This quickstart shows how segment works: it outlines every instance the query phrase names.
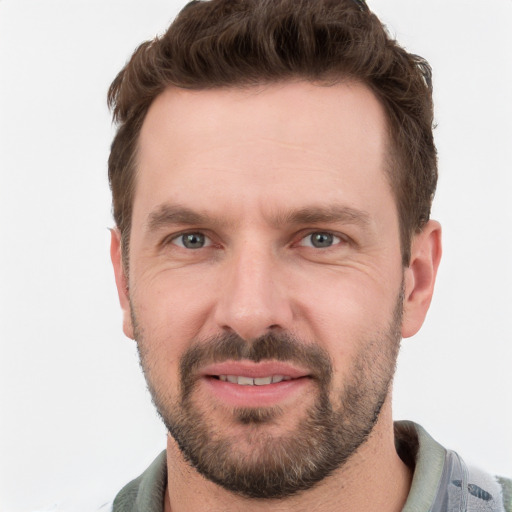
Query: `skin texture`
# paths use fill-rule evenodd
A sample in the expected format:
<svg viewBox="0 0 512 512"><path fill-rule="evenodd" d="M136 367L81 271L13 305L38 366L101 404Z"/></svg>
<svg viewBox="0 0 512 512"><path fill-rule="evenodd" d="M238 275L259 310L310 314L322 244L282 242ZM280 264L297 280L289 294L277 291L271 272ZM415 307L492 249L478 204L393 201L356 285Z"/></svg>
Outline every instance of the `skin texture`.
<svg viewBox="0 0 512 512"><path fill-rule="evenodd" d="M441 253L439 225L432 221L413 238L410 267L402 268L396 204L385 173L387 146L385 113L374 95L362 84L342 83L328 87L303 82L276 84L258 88L191 91L168 89L152 104L141 131L129 258L129 276L124 275L118 231L113 230L111 252L124 319L124 334L138 341L146 378L163 416L183 407L184 382L179 367L192 346L205 346L221 336L235 336L249 345L265 335L286 335L327 355L333 370L325 391L333 408L349 417L344 390L356 381L371 405L381 394L383 403L370 434L332 474L308 490L272 502L272 510L400 510L407 496L411 474L395 453L393 444L390 389L399 338L413 335L420 328L429 306ZM294 439L319 397L319 386L308 366L294 361L279 371L306 374L300 384L266 398L242 389L242 398L211 387L199 368L193 380L190 406L229 443L232 458L256 462L270 445L254 443L254 439ZM186 460L173 437L168 438L169 483L167 509L201 511L206 499L210 510L268 510L268 502L233 493L200 475ZM279 406L279 414L262 423L242 421L236 411L241 401L260 411ZM314 233L329 234L327 246L314 247ZM403 302L401 322L397 325L397 308ZM236 363L231 372L247 371ZM193 249L183 246L186 240L196 243ZM182 238L191 232L203 238ZM249 370L257 372L258 363L251 363ZM358 363L363 358L368 362L363 370Z"/></svg>

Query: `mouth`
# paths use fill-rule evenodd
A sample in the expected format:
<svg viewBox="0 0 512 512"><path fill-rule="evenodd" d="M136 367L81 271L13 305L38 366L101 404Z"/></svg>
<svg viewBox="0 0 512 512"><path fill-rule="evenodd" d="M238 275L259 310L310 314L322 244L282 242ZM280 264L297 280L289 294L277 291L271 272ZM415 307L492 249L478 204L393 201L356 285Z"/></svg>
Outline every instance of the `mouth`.
<svg viewBox="0 0 512 512"><path fill-rule="evenodd" d="M281 406L296 400L306 387L312 383L312 377L307 370L287 363L275 361L266 361L255 363L248 361L228 361L207 366L202 372L199 379L211 399L223 405L239 407L258 407Z"/></svg>
<svg viewBox="0 0 512 512"><path fill-rule="evenodd" d="M275 375L263 377L251 378L253 377L230 375L220 375L218 376L212 376L213 378L217 378L221 381L239 385L244 386L264 386L278 383L284 381L292 380L292 378L287 376L279 375Z"/></svg>

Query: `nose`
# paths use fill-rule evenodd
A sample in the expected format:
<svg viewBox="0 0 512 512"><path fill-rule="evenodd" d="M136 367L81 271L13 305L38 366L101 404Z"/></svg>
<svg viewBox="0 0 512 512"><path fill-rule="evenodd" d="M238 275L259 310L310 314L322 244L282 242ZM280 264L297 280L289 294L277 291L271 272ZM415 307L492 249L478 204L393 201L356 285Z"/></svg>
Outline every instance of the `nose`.
<svg viewBox="0 0 512 512"><path fill-rule="evenodd" d="M291 305L288 299L285 280L278 258L272 251L247 245L232 255L225 263L225 270L215 313L216 324L224 331L234 332L247 341L253 340L273 330L282 329L290 329L293 315Z"/></svg>

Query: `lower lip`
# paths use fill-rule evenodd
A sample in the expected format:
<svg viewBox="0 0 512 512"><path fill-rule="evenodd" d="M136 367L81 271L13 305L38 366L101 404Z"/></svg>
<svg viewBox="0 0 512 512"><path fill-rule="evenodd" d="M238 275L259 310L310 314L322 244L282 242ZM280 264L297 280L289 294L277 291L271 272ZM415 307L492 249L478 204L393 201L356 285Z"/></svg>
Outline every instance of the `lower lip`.
<svg viewBox="0 0 512 512"><path fill-rule="evenodd" d="M213 377L205 377L201 379L208 391L219 401L225 404L237 407L265 407L282 405L288 401L292 400L311 383L311 378L304 377L261 386L251 385L241 385L223 381Z"/></svg>

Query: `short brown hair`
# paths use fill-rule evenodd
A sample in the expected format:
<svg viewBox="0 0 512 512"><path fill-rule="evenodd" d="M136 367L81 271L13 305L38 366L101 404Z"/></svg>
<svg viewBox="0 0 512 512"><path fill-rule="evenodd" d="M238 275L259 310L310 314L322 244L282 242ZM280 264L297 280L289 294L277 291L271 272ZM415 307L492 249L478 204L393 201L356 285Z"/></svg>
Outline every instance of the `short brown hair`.
<svg viewBox="0 0 512 512"><path fill-rule="evenodd" d="M112 191L114 219L121 233L123 250L126 258L130 234L138 137L146 114L153 100L169 86L196 90L226 87L242 87L289 80L302 80L332 84L348 78L367 85L381 102L387 114L390 142L388 173L398 210L403 264L409 265L411 236L422 228L428 220L437 181L437 160L432 131L433 116L431 72L426 60L408 53L391 38L382 24L362 0L195 0L185 6L164 35L141 44L110 86L107 100L119 129L112 143L109 161L109 180Z"/></svg>

